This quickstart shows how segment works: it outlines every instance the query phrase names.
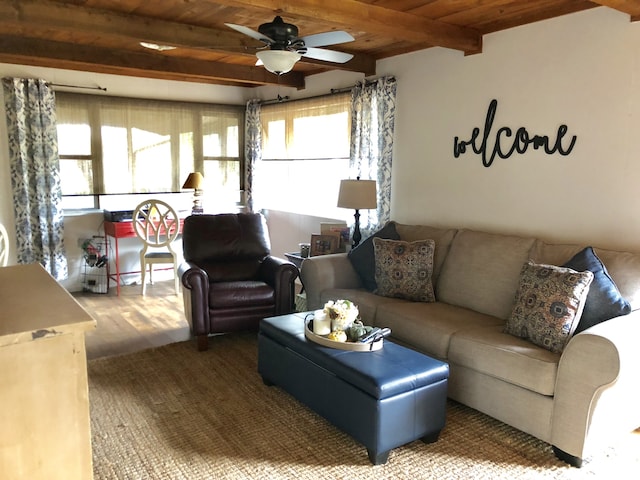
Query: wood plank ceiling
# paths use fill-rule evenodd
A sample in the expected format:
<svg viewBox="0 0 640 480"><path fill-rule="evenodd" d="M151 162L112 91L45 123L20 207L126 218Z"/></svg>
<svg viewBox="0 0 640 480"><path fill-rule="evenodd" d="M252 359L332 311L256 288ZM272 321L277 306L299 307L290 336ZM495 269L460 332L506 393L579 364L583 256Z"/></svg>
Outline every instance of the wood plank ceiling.
<svg viewBox="0 0 640 480"><path fill-rule="evenodd" d="M636 0L320 0L275 1L271 0L0 0L0 63L20 64L143 77L250 87L269 84L277 84L304 88L305 76L333 69L341 69L375 75L375 60L436 46L454 49L468 55L481 53L484 34L601 6L615 9L629 15L631 21L640 20L640 2ZM257 30L260 24L272 21L276 15L297 26L301 36L336 30L345 30L356 40L326 48L354 54L353 59L344 64L330 63L303 57L290 73L277 76L256 65L256 50L262 43L227 27L224 23L235 23ZM140 41L173 46L178 48L160 52L140 47Z"/></svg>

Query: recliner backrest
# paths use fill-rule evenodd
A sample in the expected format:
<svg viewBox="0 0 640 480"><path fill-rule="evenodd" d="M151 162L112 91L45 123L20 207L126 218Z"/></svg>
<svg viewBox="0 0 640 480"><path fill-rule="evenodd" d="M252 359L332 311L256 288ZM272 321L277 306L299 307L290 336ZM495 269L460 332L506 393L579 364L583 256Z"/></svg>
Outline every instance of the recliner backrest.
<svg viewBox="0 0 640 480"><path fill-rule="evenodd" d="M270 254L270 242L267 225L264 216L258 213L238 213L238 214L194 215L187 217L184 222L183 233L183 250L185 260L196 264L207 271L212 281L246 279L254 277L263 259Z"/></svg>

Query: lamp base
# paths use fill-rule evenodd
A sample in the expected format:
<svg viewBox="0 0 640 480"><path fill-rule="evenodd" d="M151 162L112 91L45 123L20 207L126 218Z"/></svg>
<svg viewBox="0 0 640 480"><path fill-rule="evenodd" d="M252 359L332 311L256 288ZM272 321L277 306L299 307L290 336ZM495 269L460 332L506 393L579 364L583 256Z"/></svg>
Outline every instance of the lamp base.
<svg viewBox="0 0 640 480"><path fill-rule="evenodd" d="M204 214L204 211L201 198L200 198L202 194L200 190L196 189L194 193L194 196L192 210L192 215Z"/></svg>
<svg viewBox="0 0 640 480"><path fill-rule="evenodd" d="M359 245L360 242L362 237L361 235L359 223L360 214L358 209L355 210L354 218L355 220L354 231L352 239L352 249Z"/></svg>

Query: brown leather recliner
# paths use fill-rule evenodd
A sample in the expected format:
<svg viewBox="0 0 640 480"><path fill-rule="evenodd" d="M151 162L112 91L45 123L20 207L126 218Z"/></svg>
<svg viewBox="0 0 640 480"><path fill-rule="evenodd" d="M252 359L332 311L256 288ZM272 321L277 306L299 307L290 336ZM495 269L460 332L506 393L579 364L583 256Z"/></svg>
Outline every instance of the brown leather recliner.
<svg viewBox="0 0 640 480"><path fill-rule="evenodd" d="M199 350L208 350L208 334L257 328L261 318L294 312L294 282L298 275L298 268L290 262L270 255L270 241L266 221L262 214L254 213L237 213L239 214L195 215L185 218L183 230L183 248L185 262L179 267L179 274L182 282L185 312L192 334L196 337Z"/></svg>

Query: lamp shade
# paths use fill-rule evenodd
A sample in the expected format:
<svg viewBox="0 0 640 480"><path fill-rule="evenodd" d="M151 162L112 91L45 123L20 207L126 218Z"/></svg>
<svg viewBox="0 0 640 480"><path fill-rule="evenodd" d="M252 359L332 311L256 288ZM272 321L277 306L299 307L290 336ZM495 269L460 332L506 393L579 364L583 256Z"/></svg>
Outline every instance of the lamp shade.
<svg viewBox="0 0 640 480"><path fill-rule="evenodd" d="M201 189L203 182L203 176L199 171L190 173L182 187L184 189L190 189L192 188L197 190Z"/></svg>
<svg viewBox="0 0 640 480"><path fill-rule="evenodd" d="M300 60L301 55L287 50L265 50L256 53L256 55L264 65L267 70L278 75L289 72L292 69L296 62Z"/></svg>
<svg viewBox="0 0 640 480"><path fill-rule="evenodd" d="M342 208L361 209L373 209L377 207L376 184L376 180L357 180L345 179L341 180L337 206Z"/></svg>

